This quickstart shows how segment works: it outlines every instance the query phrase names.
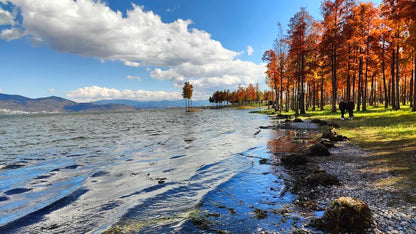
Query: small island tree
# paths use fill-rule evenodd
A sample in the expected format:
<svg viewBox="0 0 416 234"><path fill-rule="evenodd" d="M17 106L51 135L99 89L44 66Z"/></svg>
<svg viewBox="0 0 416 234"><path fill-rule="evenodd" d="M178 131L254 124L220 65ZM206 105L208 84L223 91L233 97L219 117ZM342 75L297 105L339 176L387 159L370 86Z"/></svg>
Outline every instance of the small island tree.
<svg viewBox="0 0 416 234"><path fill-rule="evenodd" d="M186 104L186 112L189 112L190 110L191 104L191 100L193 92L193 88L192 84L189 83L189 81L187 82L185 82L183 87L183 91L182 95L185 100Z"/></svg>

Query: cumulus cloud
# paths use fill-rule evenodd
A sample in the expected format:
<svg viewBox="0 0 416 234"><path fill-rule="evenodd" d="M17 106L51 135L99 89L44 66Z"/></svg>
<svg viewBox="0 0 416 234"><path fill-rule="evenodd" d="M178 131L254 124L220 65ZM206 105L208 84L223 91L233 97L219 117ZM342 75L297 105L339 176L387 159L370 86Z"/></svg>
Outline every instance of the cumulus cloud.
<svg viewBox="0 0 416 234"><path fill-rule="evenodd" d="M263 84L265 65L235 59L241 53L224 48L220 42L213 39L208 32L194 28L190 28L191 20L178 19L170 23L164 23L160 16L151 11L144 11L143 7L132 4L131 9L124 14L119 11L114 11L102 1L86 0L14 0L9 2L17 9L20 17L8 18L8 24L16 24L10 29L3 30L0 36L5 39L12 40L26 35L37 42L36 44L42 43L59 52L70 53L88 57L92 57L105 61L118 61L127 66L136 67L151 67L150 75L154 78L173 81L174 87L180 87L186 79L195 83L194 87L202 92L215 87L221 88L225 85L234 86L251 82ZM254 51L249 45L247 52L250 56Z"/></svg>
<svg viewBox="0 0 416 234"><path fill-rule="evenodd" d="M0 7L0 25L12 25L12 27L15 23L14 18L15 18L10 12L5 10Z"/></svg>
<svg viewBox="0 0 416 234"><path fill-rule="evenodd" d="M121 12L116 12L100 1L84 0L75 1L71 0L15 0L11 2L20 9L23 20L22 24L29 34L41 37L46 44L57 50L105 60L121 60L127 65L137 65L141 63L146 65L169 66L177 65L185 61L191 61L196 64L201 64L211 61L231 59L239 53L221 47L221 43L212 39L210 34L204 31L196 29L189 29L190 20L179 19L171 23L163 23L160 17L151 11L145 12L142 7L134 5L128 10L125 18Z"/></svg>
<svg viewBox="0 0 416 234"><path fill-rule="evenodd" d="M90 86L71 91L67 93L67 97L79 102L91 102L101 100L121 99L125 99L139 101L167 100L177 100L182 98L181 93L177 92L154 91L138 90L120 90L112 88L101 87L97 86Z"/></svg>
<svg viewBox="0 0 416 234"><path fill-rule="evenodd" d="M190 79L195 88L235 88L238 84L263 83L264 77L265 64L255 64L251 62L239 60L233 60L231 61L221 61L214 63L206 64L202 66L189 63L184 63L169 69L164 70L157 68L150 73L152 78L164 80L173 80L178 87L187 79Z"/></svg>
<svg viewBox="0 0 416 234"><path fill-rule="evenodd" d="M250 57L254 52L254 49L249 45L247 47L247 53Z"/></svg>
<svg viewBox="0 0 416 234"><path fill-rule="evenodd" d="M17 39L25 35L25 32L18 28L13 28L9 29L3 29L5 30L1 31L0 36L1 39L5 39L9 41Z"/></svg>
<svg viewBox="0 0 416 234"><path fill-rule="evenodd" d="M133 76L129 75L126 77L129 79L134 79L140 81L141 81L141 78L137 76Z"/></svg>

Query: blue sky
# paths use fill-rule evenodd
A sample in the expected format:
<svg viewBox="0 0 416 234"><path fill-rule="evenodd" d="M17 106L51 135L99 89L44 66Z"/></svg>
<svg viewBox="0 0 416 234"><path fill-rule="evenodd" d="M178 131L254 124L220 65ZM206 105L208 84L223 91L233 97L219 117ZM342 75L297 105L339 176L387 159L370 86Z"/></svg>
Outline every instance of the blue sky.
<svg viewBox="0 0 416 234"><path fill-rule="evenodd" d="M214 90L225 89L234 89L240 84L259 83L265 90L264 65L261 60L263 52L271 48L278 31L276 26L277 20L286 28L290 18L304 6L314 18L320 19L320 1L316 0L191 0L134 0L130 1L110 0L103 1L83 0L0 0L0 93L17 94L35 98L55 95L78 101L92 101L105 99L158 100L169 100L180 99L182 83L189 80L194 86L194 99L206 99Z"/></svg>

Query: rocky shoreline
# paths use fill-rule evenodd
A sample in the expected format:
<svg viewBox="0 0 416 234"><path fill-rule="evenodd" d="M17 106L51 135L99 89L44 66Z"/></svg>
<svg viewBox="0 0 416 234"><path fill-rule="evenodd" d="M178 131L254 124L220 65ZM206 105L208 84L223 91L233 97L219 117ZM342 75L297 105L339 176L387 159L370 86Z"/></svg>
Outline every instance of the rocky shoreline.
<svg viewBox="0 0 416 234"><path fill-rule="evenodd" d="M416 233L416 206L403 200L399 191L388 190L377 186L377 181L393 176L379 170L369 159L367 152L351 142L347 141L335 141L333 147L329 148L330 156L319 156L311 155L307 156L307 163L301 163L302 165L287 164L284 166L286 173L285 179L291 192L298 195L298 199L295 200L293 206L304 218L304 225L297 231L309 233L314 232L310 227L323 215L324 211L333 200L342 197L350 197L357 198L367 204L371 210L373 222L370 228L364 230L365 233ZM310 178L317 174L323 175L322 181L311 181Z"/></svg>

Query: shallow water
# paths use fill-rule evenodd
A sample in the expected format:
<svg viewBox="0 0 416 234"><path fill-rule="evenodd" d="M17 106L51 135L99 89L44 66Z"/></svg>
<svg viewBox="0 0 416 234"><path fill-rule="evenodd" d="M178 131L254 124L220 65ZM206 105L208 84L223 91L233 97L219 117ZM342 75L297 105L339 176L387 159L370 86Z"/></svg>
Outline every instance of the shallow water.
<svg viewBox="0 0 416 234"><path fill-rule="evenodd" d="M255 135L259 127L270 123L266 116L251 114L244 110L206 110L194 113L186 113L182 110L164 110L130 113L76 114L21 116L0 116L0 222L0 232L99 232L122 220L134 219L138 217L145 221L178 217L198 206L206 194L248 169L248 158L240 156L242 152L264 146L270 136L269 130L264 130ZM146 226L158 226L160 222L147 222Z"/></svg>

